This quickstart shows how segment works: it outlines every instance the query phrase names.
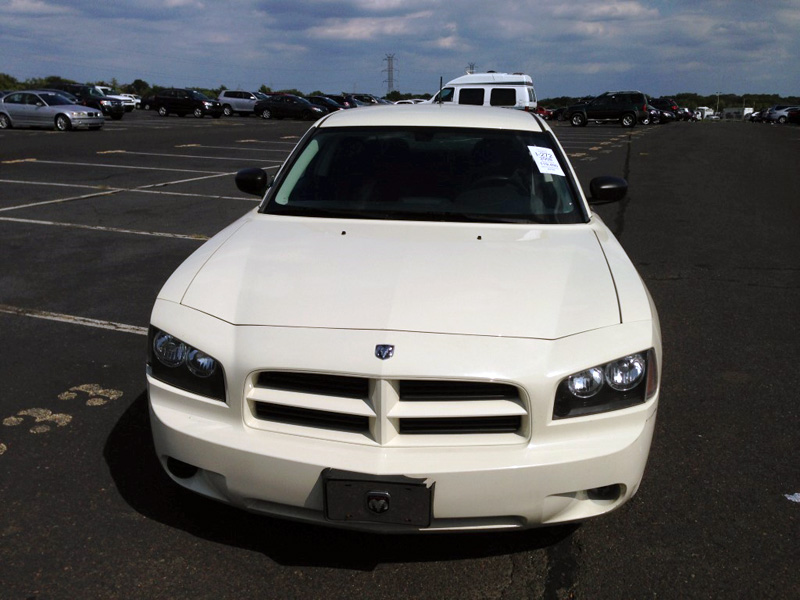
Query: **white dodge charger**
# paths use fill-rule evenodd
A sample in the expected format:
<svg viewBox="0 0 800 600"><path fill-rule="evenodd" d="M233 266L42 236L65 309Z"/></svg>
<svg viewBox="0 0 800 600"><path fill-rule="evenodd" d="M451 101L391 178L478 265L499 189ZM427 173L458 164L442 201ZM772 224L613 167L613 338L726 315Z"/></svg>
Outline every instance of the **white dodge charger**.
<svg viewBox="0 0 800 600"><path fill-rule="evenodd" d="M544 121L528 112L467 106L421 105L338 111L314 123L272 181L261 169L245 169L236 176L240 190L264 197L260 206L216 235L181 265L160 291L152 311L147 372L152 428L157 455L171 479L192 491L251 511L331 525L389 532L515 529L586 519L617 509L637 492L645 469L657 411L662 349L656 308L633 264L589 204L622 199L628 183L612 176L594 179L588 201L557 139Z"/></svg>

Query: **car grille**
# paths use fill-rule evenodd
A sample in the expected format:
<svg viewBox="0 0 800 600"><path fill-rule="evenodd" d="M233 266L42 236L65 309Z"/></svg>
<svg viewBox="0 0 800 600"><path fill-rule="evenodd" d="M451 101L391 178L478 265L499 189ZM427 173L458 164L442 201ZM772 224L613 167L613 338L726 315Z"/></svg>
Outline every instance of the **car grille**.
<svg viewBox="0 0 800 600"><path fill-rule="evenodd" d="M488 381L382 379L303 372L265 371L253 375L248 382L246 400L249 411L248 423L255 428L358 443L406 446L464 444L468 445L518 443L526 439L529 428L529 416L521 392L516 386Z"/></svg>

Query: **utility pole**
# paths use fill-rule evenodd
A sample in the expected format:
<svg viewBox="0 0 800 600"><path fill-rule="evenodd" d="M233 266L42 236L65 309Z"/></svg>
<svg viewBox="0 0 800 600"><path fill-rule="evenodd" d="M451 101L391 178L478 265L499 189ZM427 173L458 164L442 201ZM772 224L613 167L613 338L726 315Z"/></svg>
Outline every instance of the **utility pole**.
<svg viewBox="0 0 800 600"><path fill-rule="evenodd" d="M383 71L388 73L388 77L387 81L388 85L387 94L395 90L394 83L394 62L395 54L387 54L384 59L387 63L387 68Z"/></svg>

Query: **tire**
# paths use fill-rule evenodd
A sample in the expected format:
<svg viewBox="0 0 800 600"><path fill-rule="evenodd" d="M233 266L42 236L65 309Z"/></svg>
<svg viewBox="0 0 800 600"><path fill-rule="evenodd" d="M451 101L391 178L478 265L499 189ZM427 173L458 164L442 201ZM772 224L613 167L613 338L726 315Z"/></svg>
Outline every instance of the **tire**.
<svg viewBox="0 0 800 600"><path fill-rule="evenodd" d="M157 111L160 116L164 117L168 116L168 112L165 106L161 106L157 108Z"/></svg>
<svg viewBox="0 0 800 600"><path fill-rule="evenodd" d="M622 127L630 128L635 127L637 120L635 114L631 113L625 113L620 120Z"/></svg>
<svg viewBox="0 0 800 600"><path fill-rule="evenodd" d="M787 118L786 116L782 116L778 118L778 123L780 124L784 124L787 122Z"/></svg>
<svg viewBox="0 0 800 600"><path fill-rule="evenodd" d="M270 110L266 108L262 110L260 114L261 118L266 120L271 118L271 112Z"/></svg>
<svg viewBox="0 0 800 600"><path fill-rule="evenodd" d="M233 116L233 111L231 106L226 104L223 108L223 112L224 116L229 117Z"/></svg>
<svg viewBox="0 0 800 600"><path fill-rule="evenodd" d="M148 103L144 103L144 104L140 106L145 110L149 110L148 111L151 109L151 105Z"/></svg>
<svg viewBox="0 0 800 600"><path fill-rule="evenodd" d="M55 128L59 131L68 131L72 129L71 123L69 119L66 115L60 114L55 117L54 125L55 123Z"/></svg>
<svg viewBox="0 0 800 600"><path fill-rule="evenodd" d="M12 128L12 124L10 118L5 114L0 114L0 130L5 129L10 129Z"/></svg>
<svg viewBox="0 0 800 600"><path fill-rule="evenodd" d="M586 116L583 113L577 112L570 116L570 122L572 126L581 127L586 126L587 122Z"/></svg>
<svg viewBox="0 0 800 600"><path fill-rule="evenodd" d="M203 110L200 108L195 108L193 111L193 116L196 118L203 118L204 114Z"/></svg>

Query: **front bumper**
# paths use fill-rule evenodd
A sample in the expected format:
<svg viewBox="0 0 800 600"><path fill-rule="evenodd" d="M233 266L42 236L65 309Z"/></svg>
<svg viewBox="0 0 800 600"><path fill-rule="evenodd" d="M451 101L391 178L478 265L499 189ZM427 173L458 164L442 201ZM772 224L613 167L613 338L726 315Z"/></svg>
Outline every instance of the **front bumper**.
<svg viewBox="0 0 800 600"><path fill-rule="evenodd" d="M390 478L403 475L435 484L431 526L421 531L517 529L586 519L617 509L637 492L643 473L653 434L655 412L637 424L629 423L609 435L582 441L578 446L532 444L515 448L409 448L399 449L367 448L280 434L257 435L243 427L221 428L216 420L199 418L169 406L171 392L149 379L152 427L157 454L163 466L177 483L203 495L249 510L274 516L336 526L388 532L410 530L404 526L359 522L331 522L324 515L323 470L335 468ZM166 468L169 457L199 468L190 478L177 477ZM590 490L618 485L619 493L611 498L593 497Z"/></svg>
<svg viewBox="0 0 800 600"><path fill-rule="evenodd" d="M524 528L587 519L616 509L636 494L646 466L657 410L658 394L643 404L603 414L552 420L553 402L558 382L569 373L649 347L655 347L660 370L661 343L657 323L640 321L552 341L374 331L339 331L262 327L235 327L194 311L188 320L185 307L159 301L153 316L153 324L192 344L211 352L225 367L227 403L206 399L148 376L151 424L157 456L174 481L195 492L255 512L336 526L383 531L441 531ZM265 369L367 376L390 389L401 378L503 382L520 388L527 413L516 434L464 435L362 435L259 420L252 411L254 374ZM430 526L424 529L380 523L326 520L322 474L327 468L392 479L402 475L434 485ZM404 350L388 361L378 361L370 351L388 339ZM598 489L613 490L609 496L596 493ZM193 469L171 469L176 463ZM332 400L322 397L320 407Z"/></svg>

